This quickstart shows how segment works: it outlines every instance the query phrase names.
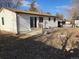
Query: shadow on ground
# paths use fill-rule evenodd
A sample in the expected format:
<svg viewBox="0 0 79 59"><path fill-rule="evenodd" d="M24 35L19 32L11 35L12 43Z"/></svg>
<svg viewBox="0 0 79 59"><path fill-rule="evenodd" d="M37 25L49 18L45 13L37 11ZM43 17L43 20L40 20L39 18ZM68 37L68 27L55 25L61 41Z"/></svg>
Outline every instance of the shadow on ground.
<svg viewBox="0 0 79 59"><path fill-rule="evenodd" d="M67 53L53 47L47 45L39 41L34 41L34 39L38 39L36 37L32 37L25 39L20 39L16 37L12 36L0 36L0 59L71 59L71 57L79 57L77 55L79 54L77 49L76 52L78 53L74 53L72 54L67 52Z"/></svg>

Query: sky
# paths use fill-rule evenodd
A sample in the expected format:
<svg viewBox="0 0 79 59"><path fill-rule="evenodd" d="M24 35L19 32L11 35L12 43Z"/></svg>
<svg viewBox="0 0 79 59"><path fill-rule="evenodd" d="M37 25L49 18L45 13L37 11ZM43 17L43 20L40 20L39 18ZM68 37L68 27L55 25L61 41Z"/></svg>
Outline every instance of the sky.
<svg viewBox="0 0 79 59"><path fill-rule="evenodd" d="M37 8L45 12L49 12L53 14L51 15L55 15L57 13L62 13L65 17L66 18L67 18L69 14L68 15L68 11L72 8L70 6L72 1L70 0L36 0L36 2ZM23 6L20 7L20 8L25 10L29 8L30 7L26 4L31 4L29 3L33 0L25 0L27 1L23 1Z"/></svg>

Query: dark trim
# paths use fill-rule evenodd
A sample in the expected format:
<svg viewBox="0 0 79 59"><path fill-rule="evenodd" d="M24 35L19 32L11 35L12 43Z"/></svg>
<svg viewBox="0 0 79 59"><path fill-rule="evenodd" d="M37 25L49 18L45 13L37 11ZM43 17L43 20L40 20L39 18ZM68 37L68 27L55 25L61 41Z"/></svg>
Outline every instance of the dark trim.
<svg viewBox="0 0 79 59"><path fill-rule="evenodd" d="M43 17L39 17L39 23L43 23Z"/></svg>
<svg viewBox="0 0 79 59"><path fill-rule="evenodd" d="M30 28L34 28L33 27L37 28L37 17L30 17Z"/></svg>
<svg viewBox="0 0 79 59"><path fill-rule="evenodd" d="M4 17L2 17L2 25L4 25Z"/></svg>
<svg viewBox="0 0 79 59"><path fill-rule="evenodd" d="M51 17L47 18L50 20L48 21L51 21Z"/></svg>
<svg viewBox="0 0 79 59"><path fill-rule="evenodd" d="M56 22L56 18L54 18L54 22Z"/></svg>

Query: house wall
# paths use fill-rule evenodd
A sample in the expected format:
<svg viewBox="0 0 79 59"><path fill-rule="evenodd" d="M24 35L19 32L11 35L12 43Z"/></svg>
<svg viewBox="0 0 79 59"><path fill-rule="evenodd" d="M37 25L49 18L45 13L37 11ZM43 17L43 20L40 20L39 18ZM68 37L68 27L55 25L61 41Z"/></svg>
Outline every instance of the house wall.
<svg viewBox="0 0 79 59"><path fill-rule="evenodd" d="M45 28L49 28L52 27L50 28L57 27L58 27L58 21L57 18L54 22L54 17L50 17L50 19L49 21L49 17L44 17L43 27Z"/></svg>
<svg viewBox="0 0 79 59"><path fill-rule="evenodd" d="M79 26L79 20L75 20L75 26Z"/></svg>
<svg viewBox="0 0 79 59"><path fill-rule="evenodd" d="M30 17L37 17L37 28L39 28L39 18L40 16L35 15L23 14L18 14L19 27L19 32L21 33L25 33L32 30L30 24ZM54 18L52 16L50 21L49 22L49 17L42 16L40 17L43 17L43 21L42 25L43 23L43 28L56 27L58 27L58 22L57 19L54 23Z"/></svg>
<svg viewBox="0 0 79 59"><path fill-rule="evenodd" d="M16 13L13 12L6 9L3 9L0 13L0 30L9 31L7 32L17 33L17 28L16 17ZM2 16L4 19L4 25L2 25Z"/></svg>
<svg viewBox="0 0 79 59"><path fill-rule="evenodd" d="M16 15L18 16L18 27L19 25L18 29L19 27L19 32L22 33L26 33L27 31L31 31L30 24L30 16L25 14L20 14Z"/></svg>
<svg viewBox="0 0 79 59"><path fill-rule="evenodd" d="M35 15L23 14L22 13L18 14L9 10L5 9L3 9L0 14L0 30L8 31L9 32L16 33L20 32L21 33L25 33L29 31L31 31L30 21L30 17L37 17L37 28L39 28L39 18L40 16ZM42 16L41 17L43 17L43 27L45 28L54 27L58 27L58 21L57 19L54 23L54 19L52 16L50 21L49 22L49 17ZM4 19L4 25L2 25L2 16ZM17 22L18 19L18 24ZM18 28L18 32L17 30ZM17 26L18 26L18 27L17 28Z"/></svg>
<svg viewBox="0 0 79 59"><path fill-rule="evenodd" d="M31 31L32 31L32 29L30 23L30 17L37 17L37 27L35 28L39 28L39 16L35 15L23 14L19 13L21 14L17 14L18 20L18 24L19 28L18 26L19 30L19 33L25 33Z"/></svg>

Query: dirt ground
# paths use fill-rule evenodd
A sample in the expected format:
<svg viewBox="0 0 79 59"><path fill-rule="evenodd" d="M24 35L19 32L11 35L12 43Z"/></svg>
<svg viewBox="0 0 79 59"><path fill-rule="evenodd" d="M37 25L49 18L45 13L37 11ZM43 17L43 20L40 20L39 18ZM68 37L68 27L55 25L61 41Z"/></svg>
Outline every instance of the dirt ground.
<svg viewBox="0 0 79 59"><path fill-rule="evenodd" d="M78 45L75 44L78 42L79 34L79 28L72 29L74 28L67 29L57 28L56 30L52 31L52 32L45 35L38 35L34 36L24 39L20 39L19 37L11 35L0 35L0 59L70 59L74 58L75 59L79 59L79 52ZM71 33L72 34L68 39L66 47L72 48L74 48L70 50L72 51L63 51L62 48L62 43L60 37L60 36L62 33L69 34Z"/></svg>

